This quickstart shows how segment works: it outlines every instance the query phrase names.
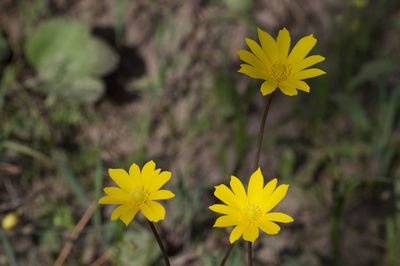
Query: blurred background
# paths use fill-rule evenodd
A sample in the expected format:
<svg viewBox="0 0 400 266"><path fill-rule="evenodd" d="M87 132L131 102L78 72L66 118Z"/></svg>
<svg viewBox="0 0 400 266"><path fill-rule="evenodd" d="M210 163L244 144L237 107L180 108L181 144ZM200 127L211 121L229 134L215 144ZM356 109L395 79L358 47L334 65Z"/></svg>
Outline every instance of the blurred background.
<svg viewBox="0 0 400 266"><path fill-rule="evenodd" d="M284 225L277 236L262 236L254 245L255 265L400 265L400 10L400 2L395 0L155 0L81 0L0 0L0 218L3 222L0 231L0 265L52 265L88 207L103 194L102 188L113 184L107 173L108 168L128 168L133 161L141 165L152 159L163 169L172 171L173 177L166 187L176 194L175 198L163 203L167 210L166 219L157 225L174 265L218 265L227 249L229 230L211 227L218 216L206 208L216 202L213 193L215 184L228 183L232 173L247 183L252 170L259 124L266 99L259 92L261 82L238 73L240 61L235 50L246 49L245 37L257 39L257 26L276 37L279 29L287 27L294 43L304 35L313 34L319 41L311 53L323 55L327 60L317 66L329 73L309 81L311 92L291 97L278 93L272 104L265 132L260 164L266 181L276 176L280 183L290 184L289 193L275 210L289 213L296 221ZM97 208L73 245L64 265L105 265L163 265L159 249L143 217L139 215L127 228L119 221L111 222L109 218L114 206L102 206ZM247 251L243 240L233 250L228 265L245 265Z"/></svg>

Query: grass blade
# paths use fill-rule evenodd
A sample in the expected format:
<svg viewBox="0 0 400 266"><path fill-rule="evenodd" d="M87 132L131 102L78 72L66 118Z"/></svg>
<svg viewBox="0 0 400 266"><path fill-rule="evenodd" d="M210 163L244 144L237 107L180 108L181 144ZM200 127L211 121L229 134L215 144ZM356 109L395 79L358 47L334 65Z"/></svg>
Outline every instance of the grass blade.
<svg viewBox="0 0 400 266"><path fill-rule="evenodd" d="M27 146L13 141L9 141L7 140L2 143L2 147L7 148L18 152L32 157L40 161L47 166L50 166L51 162L51 159L47 156L42 153Z"/></svg>
<svg viewBox="0 0 400 266"><path fill-rule="evenodd" d="M0 228L0 235L1 241L4 247L7 257L8 257L8 261L10 266L15 266L17 265L14 251L3 230L3 229Z"/></svg>
<svg viewBox="0 0 400 266"><path fill-rule="evenodd" d="M76 178L66 161L62 154L58 152L55 153L56 157L58 161L62 171L67 179L68 182L71 188L71 189L76 196L79 203L82 207L87 208L89 205L89 201L78 182L77 182Z"/></svg>

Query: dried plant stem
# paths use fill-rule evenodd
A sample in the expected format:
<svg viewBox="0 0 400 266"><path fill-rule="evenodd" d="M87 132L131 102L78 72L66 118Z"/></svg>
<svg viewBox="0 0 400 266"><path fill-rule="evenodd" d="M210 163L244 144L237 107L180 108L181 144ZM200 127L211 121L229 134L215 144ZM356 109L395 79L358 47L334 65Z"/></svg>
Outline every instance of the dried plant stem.
<svg viewBox="0 0 400 266"><path fill-rule="evenodd" d="M95 210L96 210L97 204L93 202L86 211L75 227L70 237L70 238L64 246L54 264L54 266L61 266L69 254L73 246L73 241L77 239L79 237L80 233L86 225L92 216Z"/></svg>
<svg viewBox="0 0 400 266"><path fill-rule="evenodd" d="M113 250L109 249L105 252L93 262L88 266L99 266L106 262L109 257L112 253L112 251Z"/></svg>
<svg viewBox="0 0 400 266"><path fill-rule="evenodd" d="M170 266L170 264L167 253L163 245L160 237L154 225L151 221L148 221L148 222L155 237L162 253L163 255L164 261L166 266Z"/></svg>
<svg viewBox="0 0 400 266"><path fill-rule="evenodd" d="M266 121L269 111L272 100L273 99L275 95L277 90L274 90L268 98L266 104L262 118L260 124L258 136L256 155L254 163L254 168L253 166L254 171L258 169L259 165L260 156L263 137L264 130ZM220 265L224 266L229 257L232 250L234 244L231 244L228 249ZM249 242L248 247L248 253L249 265L252 265L252 251L251 242Z"/></svg>

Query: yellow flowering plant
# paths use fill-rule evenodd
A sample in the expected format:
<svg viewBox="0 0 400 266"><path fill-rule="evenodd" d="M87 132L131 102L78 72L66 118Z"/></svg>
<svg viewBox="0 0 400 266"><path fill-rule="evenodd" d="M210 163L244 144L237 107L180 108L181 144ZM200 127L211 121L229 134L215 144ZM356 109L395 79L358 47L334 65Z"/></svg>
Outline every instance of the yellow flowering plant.
<svg viewBox="0 0 400 266"><path fill-rule="evenodd" d="M299 40L290 52L291 38L287 28L280 30L276 40L264 31L258 28L258 35L260 44L249 38L245 40L250 50L238 50L237 53L246 64L241 64L240 72L254 78L264 80L260 88L262 95L271 94L266 103L259 129L256 153L253 169L258 169L251 175L248 186L247 194L241 181L233 175L230 182L231 190L224 185L216 186L214 195L226 204L216 204L208 207L212 210L223 215L216 220L214 227L222 227L235 226L230 235L230 240L232 244L243 235L244 240L248 241L248 265L252 266L252 243L259 237L259 229L268 234L277 234L281 228L276 222L286 223L294 221L291 217L283 213L269 211L283 199L288 189L288 185L281 185L276 188L277 180L273 179L264 186L264 180L259 167L259 162L265 124L272 100L278 87L285 94L290 96L297 95L299 90L309 92L311 87L303 80L325 74L325 72L317 68L308 68L326 59L319 55L307 56L315 45L317 41L312 34ZM220 265L224 266L234 245L230 245Z"/></svg>
<svg viewBox="0 0 400 266"><path fill-rule="evenodd" d="M123 169L109 169L110 177L119 187L107 187L103 190L107 195L99 199L98 203L103 204L115 204L120 205L111 213L111 220L117 220L118 218L123 221L127 227L139 211L146 217L153 233L159 245L165 261L165 265L170 265L167 253L163 245L159 235L153 223L164 219L165 215L165 210L163 206L155 200L163 200L172 198L175 196L171 191L159 189L171 179L171 173L167 171L162 171L156 168L154 161L150 161L145 164L141 171L137 164L133 163L128 172Z"/></svg>
<svg viewBox="0 0 400 266"><path fill-rule="evenodd" d="M289 53L291 41L290 34L286 28L280 30L276 41L266 32L258 28L258 35L261 46L254 40L246 38L246 42L249 47L251 52L244 50L237 50L241 60L248 64L241 64L240 72L253 78L265 80L262 84L260 90L264 96L273 92L278 88L285 94L290 96L297 95L297 90L301 90L306 92L310 92L310 87L302 80L325 74L325 72L319 69L310 67L326 59L319 55L314 55L306 57L311 50L315 45L317 41L312 34L301 39L297 43Z"/></svg>
<svg viewBox="0 0 400 266"><path fill-rule="evenodd" d="M120 204L120 206L115 209L111 215L111 220L115 220L119 218L124 222L126 226L131 222L139 210L140 210L149 221L156 222L164 219L165 213L164 207L155 200L160 200L169 199L175 196L170 190L159 190L171 177L171 173L167 171L161 172L161 169L155 169L155 163L152 160L144 165L142 171L137 164L133 163L129 169L129 173L122 169L109 169L110 178L120 187L106 187L104 190L107 195L99 199L99 204Z"/></svg>
<svg viewBox="0 0 400 266"><path fill-rule="evenodd" d="M270 235L277 234L280 230L280 226L274 222L288 223L293 221L293 218L286 214L278 212L270 212L284 197L288 189L288 185L281 185L277 187L277 179L273 179L264 186L264 178L259 167L251 176L248 184L247 193L241 181L235 176L231 177L230 185L231 189L224 185L220 185L215 187L214 195L225 204L215 204L209 207L213 211L224 215L216 220L214 227L226 227L235 226L230 235L230 242L233 243L243 235L243 239L247 241L253 242L259 237L259 229Z"/></svg>

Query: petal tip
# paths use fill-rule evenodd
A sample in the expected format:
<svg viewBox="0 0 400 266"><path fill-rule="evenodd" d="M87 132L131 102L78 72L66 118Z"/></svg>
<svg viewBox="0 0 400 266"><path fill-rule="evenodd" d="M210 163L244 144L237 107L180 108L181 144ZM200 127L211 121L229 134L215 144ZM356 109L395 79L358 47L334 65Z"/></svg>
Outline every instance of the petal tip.
<svg viewBox="0 0 400 266"><path fill-rule="evenodd" d="M127 228L129 224L128 222L124 222L123 220L123 224L124 223Z"/></svg>

